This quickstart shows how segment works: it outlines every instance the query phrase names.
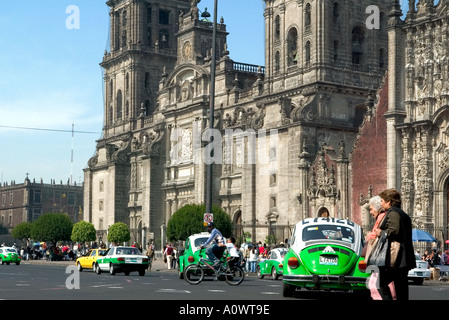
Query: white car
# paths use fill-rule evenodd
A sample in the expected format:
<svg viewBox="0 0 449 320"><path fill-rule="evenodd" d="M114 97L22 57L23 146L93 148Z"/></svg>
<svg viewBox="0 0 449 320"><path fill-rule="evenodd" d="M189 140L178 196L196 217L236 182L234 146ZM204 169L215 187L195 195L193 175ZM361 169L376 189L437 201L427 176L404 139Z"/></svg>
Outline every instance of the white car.
<svg viewBox="0 0 449 320"><path fill-rule="evenodd" d="M421 285L423 284L425 278L426 279L430 279L431 271L429 267L428 262L426 261L421 260L420 256L419 255L415 255L416 261L416 268L413 269L409 271L408 275L408 279L414 282L414 284Z"/></svg>
<svg viewBox="0 0 449 320"><path fill-rule="evenodd" d="M148 267L148 257L142 254L138 248L132 247L111 247L105 254L104 256L99 256L96 261L95 270L98 275L102 272L108 272L112 275L114 275L118 272L122 272L126 275L130 275L130 272L137 271L141 277L145 275L145 271Z"/></svg>

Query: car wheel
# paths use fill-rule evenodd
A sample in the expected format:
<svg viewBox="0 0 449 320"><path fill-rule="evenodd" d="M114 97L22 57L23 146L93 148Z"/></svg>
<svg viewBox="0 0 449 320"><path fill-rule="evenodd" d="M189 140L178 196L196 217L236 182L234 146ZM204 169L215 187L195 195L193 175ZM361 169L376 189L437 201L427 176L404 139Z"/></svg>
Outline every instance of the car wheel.
<svg viewBox="0 0 449 320"><path fill-rule="evenodd" d="M139 270L139 276L144 276L145 274L145 269L141 269L143 270Z"/></svg>
<svg viewBox="0 0 449 320"><path fill-rule="evenodd" d="M178 275L179 279L182 279L180 280L184 279L184 273L179 270L178 271Z"/></svg>
<svg viewBox="0 0 449 320"><path fill-rule="evenodd" d="M128 275L129 277L130 271L124 271L124 273L127 277Z"/></svg>
<svg viewBox="0 0 449 320"><path fill-rule="evenodd" d="M112 264L110 264L109 271L109 272L111 275L115 275L116 273L116 272Z"/></svg>
<svg viewBox="0 0 449 320"><path fill-rule="evenodd" d="M417 278L419 279L414 279L413 282L415 285L423 285L424 279L425 278Z"/></svg>
<svg viewBox="0 0 449 320"><path fill-rule="evenodd" d="M20 262L16 262L16 265L20 265Z"/></svg>
<svg viewBox="0 0 449 320"><path fill-rule="evenodd" d="M0 258L1 265L5 264L4 263L2 259Z"/></svg>
<svg viewBox="0 0 449 320"><path fill-rule="evenodd" d="M93 262L92 267L93 272L97 271L96 270L96 264L94 263Z"/></svg>
<svg viewBox="0 0 449 320"><path fill-rule="evenodd" d="M272 278L273 280L277 280L279 276L277 272L275 267L273 267L271 273Z"/></svg>
<svg viewBox="0 0 449 320"><path fill-rule="evenodd" d="M101 274L101 270L98 264L96 264L96 266L95 270L96 274Z"/></svg>
<svg viewBox="0 0 449 320"><path fill-rule="evenodd" d="M83 269L80 263L78 261L77 266L77 268L80 273Z"/></svg>
<svg viewBox="0 0 449 320"><path fill-rule="evenodd" d="M257 271L257 276L259 279L263 279L264 277L264 276L261 272L261 270L259 266L257 266L256 273Z"/></svg>

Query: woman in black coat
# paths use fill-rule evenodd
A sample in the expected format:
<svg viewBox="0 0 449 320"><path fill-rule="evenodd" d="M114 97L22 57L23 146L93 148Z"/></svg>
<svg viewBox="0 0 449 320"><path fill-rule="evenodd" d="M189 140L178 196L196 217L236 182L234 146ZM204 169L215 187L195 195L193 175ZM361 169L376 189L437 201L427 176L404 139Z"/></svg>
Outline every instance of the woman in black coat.
<svg viewBox="0 0 449 320"><path fill-rule="evenodd" d="M390 243L395 241L400 243L400 248L395 265L382 268L380 268L380 288L384 299L391 299L391 294L388 285L392 280L395 286L396 294L398 300L408 300L409 296L408 279L408 271L416 267L412 238L412 225L410 217L401 209L401 198L399 192L394 189L388 189L383 191L379 195L381 198L381 205L386 212L385 221L376 232L377 236L385 233Z"/></svg>

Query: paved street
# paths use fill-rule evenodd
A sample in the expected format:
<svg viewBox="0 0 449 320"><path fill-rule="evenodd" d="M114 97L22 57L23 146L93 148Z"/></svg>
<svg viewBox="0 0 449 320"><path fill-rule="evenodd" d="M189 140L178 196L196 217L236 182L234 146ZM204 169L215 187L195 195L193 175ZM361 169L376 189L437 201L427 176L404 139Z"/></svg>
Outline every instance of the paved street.
<svg viewBox="0 0 449 320"><path fill-rule="evenodd" d="M79 275L79 280L74 278L76 274L73 262L23 261L20 266L12 265L0 265L0 282L2 287L8 290L0 290L0 299L11 300L29 300L33 299L48 300L138 300L203 301L207 300L224 301L230 300L237 301L253 301L266 302L282 300L287 301L297 301L306 298L317 298L313 296L297 296L293 298L283 298L282 293L282 281L266 277L262 280L257 278L254 274L250 274L240 286L233 287L222 281L207 280L197 285L191 285L178 278L177 270L168 270L161 260L154 262L152 271L141 277L135 272L128 277L122 273L112 276L107 273L98 275L90 270L83 270ZM425 281L423 286L410 285L410 296L412 300L440 300L449 299L449 284L437 281Z"/></svg>

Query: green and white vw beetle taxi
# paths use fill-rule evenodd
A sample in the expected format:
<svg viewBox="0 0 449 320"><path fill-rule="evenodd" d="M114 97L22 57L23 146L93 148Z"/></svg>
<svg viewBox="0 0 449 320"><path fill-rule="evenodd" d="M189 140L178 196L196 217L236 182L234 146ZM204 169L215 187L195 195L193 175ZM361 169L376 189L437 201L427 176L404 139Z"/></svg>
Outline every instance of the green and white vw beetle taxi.
<svg viewBox="0 0 449 320"><path fill-rule="evenodd" d="M184 279L184 271L187 266L194 263L197 263L199 259L201 245L205 243L209 237L211 233L205 232L194 234L188 237L186 241L184 250L179 257L178 266L178 274L180 279ZM202 252L202 257L207 258L204 249Z"/></svg>
<svg viewBox="0 0 449 320"><path fill-rule="evenodd" d="M117 273L122 272L126 275L130 275L130 272L137 271L141 277L145 275L145 271L148 267L148 257L142 254L138 248L132 247L125 247L119 246L109 248L105 255L97 258L95 268L95 273L100 274L103 272L108 272L112 275L115 275Z"/></svg>
<svg viewBox="0 0 449 320"><path fill-rule="evenodd" d="M367 292L366 281L370 274L366 272L366 262L360 257L363 247L363 234L360 226L349 220L318 217L320 218L308 218L297 223L292 234L289 251L284 257L283 270L283 296L292 296L296 289L315 291L339 291L348 292L363 291Z"/></svg>

